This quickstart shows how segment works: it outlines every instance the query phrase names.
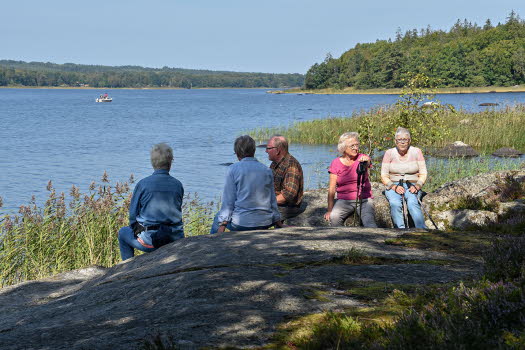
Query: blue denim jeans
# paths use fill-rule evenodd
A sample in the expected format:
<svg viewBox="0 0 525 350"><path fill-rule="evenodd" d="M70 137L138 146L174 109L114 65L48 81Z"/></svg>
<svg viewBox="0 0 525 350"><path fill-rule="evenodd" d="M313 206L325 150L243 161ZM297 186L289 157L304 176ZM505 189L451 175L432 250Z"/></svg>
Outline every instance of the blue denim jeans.
<svg viewBox="0 0 525 350"><path fill-rule="evenodd" d="M236 225L231 222L230 221L226 227L226 228L231 231L243 231L258 230L267 229L273 225L255 227L247 227L239 225ZM210 234L216 234L219 228L218 213L214 216L214 220L210 230Z"/></svg>
<svg viewBox="0 0 525 350"><path fill-rule="evenodd" d="M134 248L145 252L152 252L158 248L147 248L140 244L137 239L134 235L132 228L128 226L123 227L119 230L118 237L121 256L123 261L128 259L134 257Z"/></svg>
<svg viewBox="0 0 525 350"><path fill-rule="evenodd" d="M407 208L414 222L416 228L427 228L422 210L417 197L421 192L414 194L409 191L407 185L403 184L404 189L405 187L405 192L404 196L407 204ZM390 205L391 215L395 228L405 228L402 206L402 196L391 189L385 191L385 195L388 200Z"/></svg>

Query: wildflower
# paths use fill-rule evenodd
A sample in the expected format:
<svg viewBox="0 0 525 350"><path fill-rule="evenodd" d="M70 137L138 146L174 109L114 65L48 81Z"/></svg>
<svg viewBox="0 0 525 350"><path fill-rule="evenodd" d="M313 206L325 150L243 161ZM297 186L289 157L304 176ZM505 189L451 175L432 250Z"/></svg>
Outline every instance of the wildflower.
<svg viewBox="0 0 525 350"><path fill-rule="evenodd" d="M101 181L104 183L109 183L108 175L106 171L105 170L102 176Z"/></svg>
<svg viewBox="0 0 525 350"><path fill-rule="evenodd" d="M89 187L89 190L92 191L94 190L96 185L95 182L96 181L92 181Z"/></svg>
<svg viewBox="0 0 525 350"><path fill-rule="evenodd" d="M74 185L73 185L70 191L70 195L75 199L79 199L80 195L79 189Z"/></svg>
<svg viewBox="0 0 525 350"><path fill-rule="evenodd" d="M66 208L65 200L65 196L64 192L61 192L57 204L57 216L59 217L63 217L65 216Z"/></svg>
<svg viewBox="0 0 525 350"><path fill-rule="evenodd" d="M134 176L132 173L129 178L129 183L132 184L135 182Z"/></svg>
<svg viewBox="0 0 525 350"><path fill-rule="evenodd" d="M53 187L52 182L53 181L49 180L46 188L48 192L49 191L52 191Z"/></svg>
<svg viewBox="0 0 525 350"><path fill-rule="evenodd" d="M6 216L4 223L4 229L5 227L6 231L10 231L12 229L13 225L12 221L10 216Z"/></svg>
<svg viewBox="0 0 525 350"><path fill-rule="evenodd" d="M0 199L0 209L3 205L3 200L1 196Z"/></svg>

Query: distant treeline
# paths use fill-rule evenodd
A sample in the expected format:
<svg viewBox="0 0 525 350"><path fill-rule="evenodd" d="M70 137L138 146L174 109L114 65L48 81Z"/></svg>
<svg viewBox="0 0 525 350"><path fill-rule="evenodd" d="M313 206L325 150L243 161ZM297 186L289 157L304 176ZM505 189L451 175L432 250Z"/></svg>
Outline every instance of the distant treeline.
<svg viewBox="0 0 525 350"><path fill-rule="evenodd" d="M359 44L342 54L340 58L334 58L329 54L323 63L313 65L306 74L305 87L309 89L354 87L359 89L374 88L396 88L404 86L408 77L416 73L423 73L434 81L437 87L494 86L508 86L525 83L525 23L515 12L511 12L504 23L493 26L490 19L481 27L466 20L462 21L458 20L449 32L428 28L419 30L413 29L402 34L399 29L394 40L379 40L375 43Z"/></svg>
<svg viewBox="0 0 525 350"><path fill-rule="evenodd" d="M0 60L0 86L47 86L51 87L66 86L71 87L80 86L120 88L127 87L135 88L146 87L192 88L219 88L234 87L243 88L274 87L278 88L303 86L304 82L304 75L300 74L241 73L235 72L185 69L164 67L159 69L136 66L120 66L116 67L95 65L83 65L68 63L62 64Z"/></svg>

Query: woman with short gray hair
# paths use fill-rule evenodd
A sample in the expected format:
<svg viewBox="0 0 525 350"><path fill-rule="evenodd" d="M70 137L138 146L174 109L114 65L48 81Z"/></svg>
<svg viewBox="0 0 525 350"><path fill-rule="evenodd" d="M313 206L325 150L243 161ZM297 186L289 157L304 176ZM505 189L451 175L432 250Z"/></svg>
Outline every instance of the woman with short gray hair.
<svg viewBox="0 0 525 350"><path fill-rule="evenodd" d="M353 213L359 212L361 223L366 227L376 227L373 202L373 198L369 179L368 170L370 166L370 159L368 155L359 153L359 134L355 132L346 132L340 136L338 144L338 150L341 156L333 160L330 166L329 171L328 207L324 218L333 226L342 226L347 218ZM337 192L337 201L334 199Z"/></svg>
<svg viewBox="0 0 525 350"><path fill-rule="evenodd" d="M164 245L184 237L182 218L182 203L184 192L181 182L169 174L173 159L173 149L164 142L153 146L150 152L150 160L154 170L153 174L139 181L135 187L130 204L129 213L129 225L120 229L118 236L119 244L122 260L126 260L133 257L135 249L146 252L151 252Z"/></svg>
<svg viewBox="0 0 525 350"><path fill-rule="evenodd" d="M383 158L381 172L381 179L386 188L385 194L389 202L391 211L391 217L396 228L406 228L403 210L403 201L406 200L408 211L412 218L416 228L427 228L418 198L420 191L426 180L427 176L427 170L424 156L422 152L419 148L411 146L411 136L409 130L400 126L395 133L395 147L386 151Z"/></svg>

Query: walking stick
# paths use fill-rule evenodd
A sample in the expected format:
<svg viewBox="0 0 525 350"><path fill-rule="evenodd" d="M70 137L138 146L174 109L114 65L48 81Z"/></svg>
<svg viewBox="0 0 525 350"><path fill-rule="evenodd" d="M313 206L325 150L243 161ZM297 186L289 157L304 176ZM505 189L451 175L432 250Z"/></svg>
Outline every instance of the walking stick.
<svg viewBox="0 0 525 350"><path fill-rule="evenodd" d="M361 176L359 172L359 167L358 165L357 174L357 191L355 204L354 213L354 223L353 221L354 227L356 227L358 226L357 221L357 207L360 195L360 188ZM361 218L359 215L359 220L361 220Z"/></svg>
<svg viewBox="0 0 525 350"><path fill-rule="evenodd" d="M402 200L402 206L403 216L405 228L408 228L408 214L405 196L404 194L405 193L401 194ZM403 186L404 179L400 179L398 185L399 186Z"/></svg>
<svg viewBox="0 0 525 350"><path fill-rule="evenodd" d="M357 212L357 205L359 201L359 220L362 221L362 185L363 187L362 181L363 177L367 170L368 166L368 162L364 161L366 162L360 162L357 169L357 193L355 206L354 217L354 226L357 226L357 222L356 218Z"/></svg>

